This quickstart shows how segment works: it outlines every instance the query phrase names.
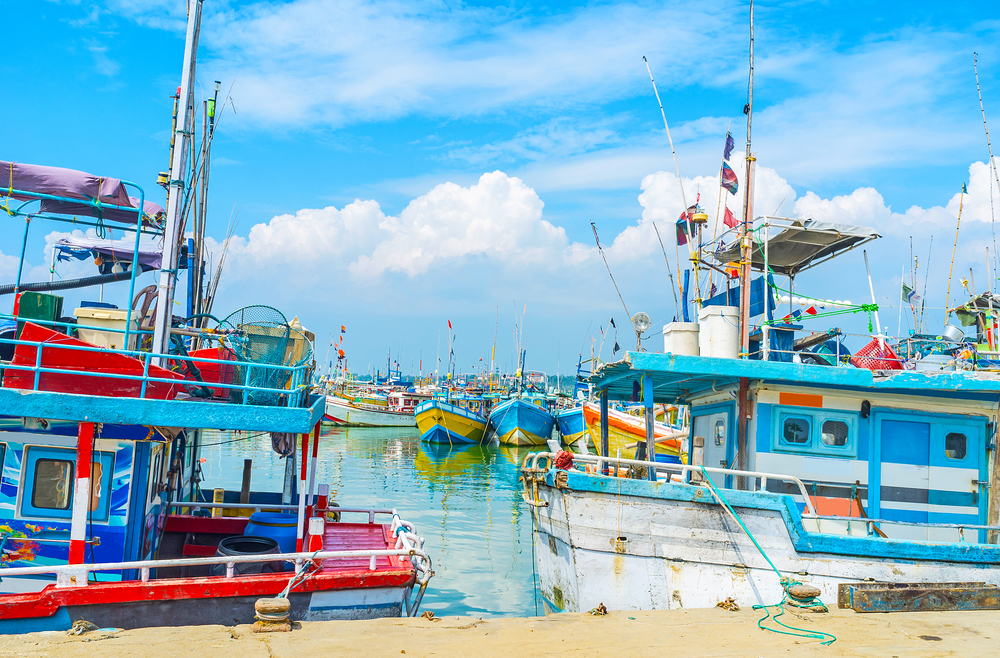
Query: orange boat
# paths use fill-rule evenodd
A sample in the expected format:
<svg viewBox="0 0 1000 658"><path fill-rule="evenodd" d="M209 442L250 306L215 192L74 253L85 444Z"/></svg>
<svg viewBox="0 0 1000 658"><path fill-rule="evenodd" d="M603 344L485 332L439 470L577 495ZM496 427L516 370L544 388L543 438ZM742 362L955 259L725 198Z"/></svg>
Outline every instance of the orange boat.
<svg viewBox="0 0 1000 658"><path fill-rule="evenodd" d="M608 408L609 439L609 456L617 456L619 448L623 458L634 458L637 442L646 440L645 418L631 415L621 411ZM686 454L683 447L683 442L687 436L687 431L679 431L666 424L657 422L654 425L654 434L657 454L671 456L686 462ZM583 404L584 418L590 440L595 449L600 453L600 404L587 402Z"/></svg>

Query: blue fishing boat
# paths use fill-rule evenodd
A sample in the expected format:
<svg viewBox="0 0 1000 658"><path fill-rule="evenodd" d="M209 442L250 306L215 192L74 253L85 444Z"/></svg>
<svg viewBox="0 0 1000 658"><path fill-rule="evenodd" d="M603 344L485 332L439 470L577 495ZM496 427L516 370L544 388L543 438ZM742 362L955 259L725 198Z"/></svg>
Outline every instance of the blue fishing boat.
<svg viewBox="0 0 1000 658"><path fill-rule="evenodd" d="M526 446L531 445L544 445L551 435L556 420L547 408L548 402L546 396L517 397L501 403L494 408L489 418L491 430L501 443L505 444Z"/></svg>
<svg viewBox="0 0 1000 658"><path fill-rule="evenodd" d="M584 415L584 411L582 406L577 406L570 408L561 410L555 414L555 418L561 437L562 442L566 444L574 443L585 436L586 432L586 425Z"/></svg>

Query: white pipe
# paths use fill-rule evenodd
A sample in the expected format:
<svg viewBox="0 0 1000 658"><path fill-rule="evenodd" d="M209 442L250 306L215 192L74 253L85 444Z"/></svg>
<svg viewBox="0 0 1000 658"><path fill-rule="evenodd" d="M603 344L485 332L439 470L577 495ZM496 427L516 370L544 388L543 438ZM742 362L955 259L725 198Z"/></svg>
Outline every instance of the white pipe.
<svg viewBox="0 0 1000 658"><path fill-rule="evenodd" d="M866 266L866 270L869 284L872 301L872 304L877 306L877 304L873 287L867 256L866 249L863 253ZM882 332L879 319L878 310L874 312L875 325L876 324L877 335L881 336Z"/></svg>

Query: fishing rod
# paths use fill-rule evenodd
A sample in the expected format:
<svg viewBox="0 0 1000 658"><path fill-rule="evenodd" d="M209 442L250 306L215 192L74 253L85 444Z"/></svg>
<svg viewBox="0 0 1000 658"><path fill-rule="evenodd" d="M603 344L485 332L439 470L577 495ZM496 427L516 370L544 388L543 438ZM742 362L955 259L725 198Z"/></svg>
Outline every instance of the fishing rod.
<svg viewBox="0 0 1000 658"><path fill-rule="evenodd" d="M931 258L933 241L933 235L931 235L929 242L927 266L925 273L925 284L923 290L923 298L921 301L919 325L918 333L923 333L923 322L926 305L926 301L929 278L929 267L931 262Z"/></svg>
<svg viewBox="0 0 1000 658"><path fill-rule="evenodd" d="M655 231L663 253L668 274L671 281L671 290L673 294L675 305L675 319L680 312L680 306L677 293L676 282L674 281L673 272L672 272L662 239L654 222L651 222Z"/></svg>
<svg viewBox="0 0 1000 658"><path fill-rule="evenodd" d="M959 232L961 216L963 207L964 197L966 190L966 186L963 182L962 190L960 194L960 206L957 219L956 228L955 241L953 247L946 294L946 306L945 304L946 316L944 322L946 326L950 315L950 288L952 280L952 274L953 270L955 253L957 249L957 243Z"/></svg>
<svg viewBox="0 0 1000 658"><path fill-rule="evenodd" d="M692 219L688 210L689 206L686 202L686 196L683 183L680 172L678 160L663 106L647 58L643 55L643 60L646 66L663 119L675 166L675 170L682 198L683 208L683 214L688 235L693 237L693 232ZM695 261L695 298L700 300L699 277L698 266L697 261ZM689 255L694 255L692 250L693 244L693 240L689 242ZM678 268L679 266L679 252L678 254Z"/></svg>
<svg viewBox="0 0 1000 658"><path fill-rule="evenodd" d="M626 312L628 318L632 318L629 312L618 287L614 279L599 240L599 238L595 223L591 222L592 228L600 255L601 255L613 284Z"/></svg>

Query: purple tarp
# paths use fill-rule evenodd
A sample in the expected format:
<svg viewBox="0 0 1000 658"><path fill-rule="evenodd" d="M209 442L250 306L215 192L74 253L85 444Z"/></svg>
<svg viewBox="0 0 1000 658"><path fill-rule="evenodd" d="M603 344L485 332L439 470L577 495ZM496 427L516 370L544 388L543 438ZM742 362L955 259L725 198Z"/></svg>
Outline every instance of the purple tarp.
<svg viewBox="0 0 1000 658"><path fill-rule="evenodd" d="M49 213L90 216L123 223L136 223L138 213L123 208L138 209L138 199L128 195L126 188L119 179L94 176L84 172L64 168L0 161L0 195L25 200L35 198L28 194L19 194L18 191L79 199L102 204L97 206L86 203L74 203L45 199L41 199L41 211ZM147 224L151 221L159 222L164 211L159 205L149 201L143 203Z"/></svg>
<svg viewBox="0 0 1000 658"><path fill-rule="evenodd" d="M105 257L104 260L113 262L124 261L131 262L134 249L134 240L125 239L121 240L113 240L85 237L70 236L58 240L55 244L56 248L66 248L62 251L73 251L77 252L88 251L95 252ZM142 271L160 268L162 259L161 250L153 244L146 242L140 242L138 257L138 261Z"/></svg>

